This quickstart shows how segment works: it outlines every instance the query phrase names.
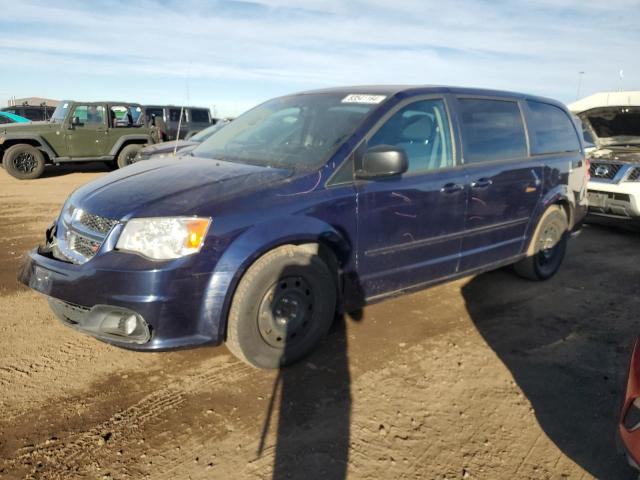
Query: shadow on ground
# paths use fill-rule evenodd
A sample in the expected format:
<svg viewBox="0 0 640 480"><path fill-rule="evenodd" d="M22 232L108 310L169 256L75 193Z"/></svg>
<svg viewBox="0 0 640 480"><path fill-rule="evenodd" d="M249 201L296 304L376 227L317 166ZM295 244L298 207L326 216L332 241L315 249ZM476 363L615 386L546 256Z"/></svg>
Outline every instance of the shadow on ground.
<svg viewBox="0 0 640 480"><path fill-rule="evenodd" d="M640 334L638 290L640 274L637 252L640 245L640 235L593 226L571 244L565 264L557 276L544 283L516 281L509 271L494 271L474 278L461 289L468 312L478 331L512 373L514 379L534 408L537 420L547 436L569 457L597 479L636 479L616 447L615 434L630 352L635 337ZM610 262L606 253L609 248L628 250L628 256L617 254L620 259Z"/></svg>

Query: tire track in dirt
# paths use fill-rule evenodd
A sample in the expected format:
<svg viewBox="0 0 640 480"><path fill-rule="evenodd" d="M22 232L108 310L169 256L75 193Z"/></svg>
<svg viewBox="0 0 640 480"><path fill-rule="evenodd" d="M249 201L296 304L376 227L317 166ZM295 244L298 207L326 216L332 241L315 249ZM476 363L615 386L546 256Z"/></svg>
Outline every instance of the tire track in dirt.
<svg viewBox="0 0 640 480"><path fill-rule="evenodd" d="M213 358L198 367L198 373L192 374L183 372L164 386L144 396L135 403L112 414L107 420L80 431L70 432L58 438L50 439L18 449L12 457L5 462L4 469L10 471L20 471L43 478L55 479L92 472L96 466L105 463L104 450L96 449L96 445L103 446L113 439L117 439L127 445L134 439L141 439L149 424L160 422L183 405L187 397L203 390L226 389L229 384L240 382L256 370L227 356Z"/></svg>

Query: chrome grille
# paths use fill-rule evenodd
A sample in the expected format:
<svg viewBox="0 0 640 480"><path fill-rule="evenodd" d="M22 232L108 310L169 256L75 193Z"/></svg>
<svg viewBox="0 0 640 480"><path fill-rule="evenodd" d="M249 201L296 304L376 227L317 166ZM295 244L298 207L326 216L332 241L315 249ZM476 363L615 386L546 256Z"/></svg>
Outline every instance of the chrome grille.
<svg viewBox="0 0 640 480"><path fill-rule="evenodd" d="M106 235L113 227L117 222L117 220L110 219L89 213L84 211L79 220L82 225L93 231Z"/></svg>
<svg viewBox="0 0 640 480"><path fill-rule="evenodd" d="M640 167L634 167L630 172L627 178L627 181L640 181Z"/></svg>
<svg viewBox="0 0 640 480"><path fill-rule="evenodd" d="M61 260L81 264L93 258L100 248L109 233L118 222L117 220L96 215L73 206L69 205L63 211L59 219L55 245L52 246L52 251L55 257Z"/></svg>
<svg viewBox="0 0 640 480"><path fill-rule="evenodd" d="M614 178L622 167L622 164L610 163L592 162L590 168L590 174L593 179L602 179L613 180Z"/></svg>

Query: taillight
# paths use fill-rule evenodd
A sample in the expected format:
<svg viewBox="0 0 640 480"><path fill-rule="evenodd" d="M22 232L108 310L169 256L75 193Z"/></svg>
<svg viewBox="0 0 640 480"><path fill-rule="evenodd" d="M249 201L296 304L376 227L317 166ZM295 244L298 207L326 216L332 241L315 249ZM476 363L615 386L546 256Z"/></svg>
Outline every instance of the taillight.
<svg viewBox="0 0 640 480"><path fill-rule="evenodd" d="M584 162L585 167L586 171L586 180L589 181L591 177L590 170L590 161L588 157L585 157Z"/></svg>

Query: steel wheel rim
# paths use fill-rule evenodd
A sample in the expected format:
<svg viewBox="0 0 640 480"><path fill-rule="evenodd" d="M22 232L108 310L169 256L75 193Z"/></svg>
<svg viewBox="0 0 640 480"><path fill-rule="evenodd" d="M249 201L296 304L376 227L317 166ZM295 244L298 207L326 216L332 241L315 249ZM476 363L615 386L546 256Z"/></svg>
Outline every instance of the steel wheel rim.
<svg viewBox="0 0 640 480"><path fill-rule="evenodd" d="M564 233L556 222L551 222L545 226L538 242L539 246L539 262L540 266L548 265L553 263L557 254Z"/></svg>
<svg viewBox="0 0 640 480"><path fill-rule="evenodd" d="M13 160L13 164L15 169L21 172L25 173L29 173L33 172L36 168L38 163L34 155L27 152L23 152L16 155Z"/></svg>
<svg viewBox="0 0 640 480"><path fill-rule="evenodd" d="M289 276L280 279L268 289L260 303L258 314L258 329L264 341L271 346L280 349L289 348L302 342L309 335L314 307L314 297L312 288L302 276Z"/></svg>

